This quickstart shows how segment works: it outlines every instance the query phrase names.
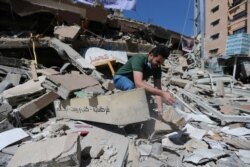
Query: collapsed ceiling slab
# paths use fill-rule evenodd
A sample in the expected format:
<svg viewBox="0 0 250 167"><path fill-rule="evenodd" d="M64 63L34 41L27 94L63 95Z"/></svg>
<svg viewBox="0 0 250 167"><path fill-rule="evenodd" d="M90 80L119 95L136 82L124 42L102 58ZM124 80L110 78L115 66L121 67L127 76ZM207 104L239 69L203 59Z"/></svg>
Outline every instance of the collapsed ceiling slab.
<svg viewBox="0 0 250 167"><path fill-rule="evenodd" d="M55 0L19 0L21 1L10 0L10 3L16 13L21 16L25 16L36 13L43 12L49 12L54 14L58 17L62 17L66 21L71 24L74 22L80 25L80 19L82 18L86 18L90 20L104 22L106 21L106 17L108 13L106 10L99 6L94 7L82 4L74 3L70 0L59 0L61 1ZM75 14L74 18L69 16L74 16L71 14Z"/></svg>
<svg viewBox="0 0 250 167"><path fill-rule="evenodd" d="M67 44L66 44L55 38L50 38L46 37L44 38L38 38L38 39L34 41L36 46L36 48L52 48L57 51L58 55L64 60L68 60L75 66L83 73L85 72L85 69L95 69L95 67L86 61L80 54ZM25 48L23 49L31 48L32 46L32 42L31 38L0 38L0 50L3 49L8 49Z"/></svg>

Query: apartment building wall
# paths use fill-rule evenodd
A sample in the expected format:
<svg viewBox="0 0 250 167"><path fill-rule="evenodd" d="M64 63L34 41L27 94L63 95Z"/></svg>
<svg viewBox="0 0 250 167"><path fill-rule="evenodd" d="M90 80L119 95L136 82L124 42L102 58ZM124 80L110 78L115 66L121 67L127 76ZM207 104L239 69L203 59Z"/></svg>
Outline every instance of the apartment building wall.
<svg viewBox="0 0 250 167"><path fill-rule="evenodd" d="M205 55L206 59L208 57L222 55L225 53L227 34L227 15L228 7L227 0L206 0L206 22L205 43Z"/></svg>
<svg viewBox="0 0 250 167"><path fill-rule="evenodd" d="M206 0L206 23L205 46L205 56L207 57L225 55L226 49L226 44L227 36L239 33L245 32L250 34L250 0ZM216 20L219 20L218 24L214 24ZM218 6L218 10L215 10L217 6Z"/></svg>
<svg viewBox="0 0 250 167"><path fill-rule="evenodd" d="M228 18L228 35L232 35L236 33L245 32L245 33L248 32L249 26L248 27L249 21L249 15L250 17L249 10L250 12L249 5L249 1L247 0L238 0L238 4L237 2L236 5L233 5L233 3L229 3Z"/></svg>
<svg viewBox="0 0 250 167"><path fill-rule="evenodd" d="M247 33L249 33L250 35L250 0L248 0L248 5L247 6L248 10L247 14L248 12L248 16L247 25L248 26Z"/></svg>

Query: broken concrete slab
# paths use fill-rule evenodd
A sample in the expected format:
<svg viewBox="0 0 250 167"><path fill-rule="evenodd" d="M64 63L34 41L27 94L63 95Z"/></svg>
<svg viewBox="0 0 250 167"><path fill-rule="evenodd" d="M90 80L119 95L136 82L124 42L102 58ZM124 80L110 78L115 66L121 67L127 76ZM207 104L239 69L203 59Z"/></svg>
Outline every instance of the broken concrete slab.
<svg viewBox="0 0 250 167"><path fill-rule="evenodd" d="M8 113L12 111L12 107L13 106L9 105L9 103L5 101L1 102L0 100L0 114L1 112L0 117L0 122L3 118L4 120L4 117L7 117Z"/></svg>
<svg viewBox="0 0 250 167"><path fill-rule="evenodd" d="M53 13L54 15L58 14L59 11L61 14L60 18L67 22L69 24L78 24L80 25L82 18L88 18L89 20L93 20L99 22L105 22L109 13L109 12L102 7L98 5L96 6L91 6L71 1L62 1L60 4L60 8L58 8L58 3L59 2L51 0L53 1L29 0L21 0L17 2L16 1L12 2L11 2L13 6L13 10L19 15L21 16L25 16L42 12L46 12Z"/></svg>
<svg viewBox="0 0 250 167"><path fill-rule="evenodd" d="M242 127L234 128L230 129L230 127L226 126L222 128L221 127L221 132L225 133L226 134L237 136L241 136L248 135L250 134L250 129L244 128L246 127Z"/></svg>
<svg viewBox="0 0 250 167"><path fill-rule="evenodd" d="M190 155L185 155L184 160L183 158L183 162L191 162L197 165L203 163L210 162L208 161L216 160L223 156L227 155L224 151L216 149L196 149L198 150L194 150Z"/></svg>
<svg viewBox="0 0 250 167"><path fill-rule="evenodd" d="M228 115L234 115L239 114L239 112L235 110L234 109L232 105L226 104L227 105L220 106L220 110L223 114Z"/></svg>
<svg viewBox="0 0 250 167"><path fill-rule="evenodd" d="M83 69L95 69L95 67L91 64L86 61L81 55L67 44L66 44L55 38L52 38L52 39L48 41L50 46L56 50L59 54L60 55L64 56L66 54L70 59L71 63L75 66L83 73L85 73L85 70Z"/></svg>
<svg viewBox="0 0 250 167"><path fill-rule="evenodd" d="M14 67L19 67L19 68L23 65L23 61L20 59L12 58L8 57L0 56L0 64L3 65Z"/></svg>
<svg viewBox="0 0 250 167"><path fill-rule="evenodd" d="M12 87L13 87L13 85L10 81L6 80L2 80L4 81L0 82L0 93L1 93L6 90Z"/></svg>
<svg viewBox="0 0 250 167"><path fill-rule="evenodd" d="M203 140L207 143L209 143L207 144L211 147L210 148L214 149L223 150L226 145L224 144L223 146L223 143L219 142L218 141L207 138L203 138Z"/></svg>
<svg viewBox="0 0 250 167"><path fill-rule="evenodd" d="M239 149L241 150L235 151L235 152L244 163L249 164L250 164L250 151L248 150L243 150Z"/></svg>
<svg viewBox="0 0 250 167"><path fill-rule="evenodd" d="M182 129L185 129L185 132L189 134L190 136L190 137L200 140L204 137L203 136L208 132L205 130L196 128L189 124L185 124L187 125Z"/></svg>
<svg viewBox="0 0 250 167"><path fill-rule="evenodd" d="M168 133L173 132L173 128L168 124L153 118L150 118L152 119L143 123L143 126L140 131L140 137L144 138L148 138L150 140L154 140L160 138L161 138L162 135Z"/></svg>
<svg viewBox="0 0 250 167"><path fill-rule="evenodd" d="M152 144L141 144L140 146L139 144L138 150L140 154L140 156L149 156L152 150Z"/></svg>
<svg viewBox="0 0 250 167"><path fill-rule="evenodd" d="M0 152L0 166L3 167L7 166L8 163L11 159L12 157L13 156L5 153Z"/></svg>
<svg viewBox="0 0 250 167"><path fill-rule="evenodd" d="M224 84L222 80L218 80L216 83L216 95L219 97L224 97L225 95Z"/></svg>
<svg viewBox="0 0 250 167"><path fill-rule="evenodd" d="M9 121L6 117L5 119L5 115L4 118L0 117L1 118L0 125L0 133L5 131L13 129L14 127Z"/></svg>
<svg viewBox="0 0 250 167"><path fill-rule="evenodd" d="M209 78L204 78L198 79L194 82L198 84L203 84L216 83L218 81L222 81L224 83L231 83L233 80L231 76L212 76L211 74L210 78L208 77Z"/></svg>
<svg viewBox="0 0 250 167"><path fill-rule="evenodd" d="M168 166L167 163L167 162L160 161L157 159L150 157L149 156L146 160L139 162L139 166L141 167L145 167L154 166L155 167Z"/></svg>
<svg viewBox="0 0 250 167"><path fill-rule="evenodd" d="M240 167L238 166L243 167L247 167L250 165L245 164L243 161L238 158L236 154L232 152L232 153L229 154L229 157L225 157L218 160L216 164L217 164L218 167Z"/></svg>
<svg viewBox="0 0 250 167"><path fill-rule="evenodd" d="M175 106L175 111L171 111L173 114L173 112L176 113L175 115L179 114L180 115L184 118L185 118L185 122L187 122L191 120L199 122L202 122L210 124L215 124L215 122L213 121L207 116L201 113L195 113L197 114L192 113L188 113L183 111L177 106Z"/></svg>
<svg viewBox="0 0 250 167"><path fill-rule="evenodd" d="M170 122L173 123L178 126L181 126L181 124L185 124L186 123L184 117L182 113L176 112L176 111L172 106L167 110L169 111L163 112L162 118L163 116L163 120L166 122Z"/></svg>
<svg viewBox="0 0 250 167"><path fill-rule="evenodd" d="M59 74L61 73L51 68L47 68L45 69L37 69L37 73L40 74L47 76L50 75L54 75Z"/></svg>
<svg viewBox="0 0 250 167"><path fill-rule="evenodd" d="M81 149L78 134L68 134L67 136L59 137L43 141L35 142L22 145L17 151L11 160L8 165L8 167L13 167L36 166L70 166L79 167L81 162Z"/></svg>
<svg viewBox="0 0 250 167"><path fill-rule="evenodd" d="M52 92L48 92L43 95L23 105L17 108L17 109L19 113L22 117L22 118L26 119L32 116L39 111L51 103L59 97L56 93Z"/></svg>
<svg viewBox="0 0 250 167"><path fill-rule="evenodd" d="M82 156L85 156L90 157L90 152L93 153L95 149L98 153L98 149L102 150L99 156L99 158L93 159L91 159L91 162L87 161L87 162L83 161L81 166L89 166L104 167L102 166L117 167L124 166L126 158L128 153L128 149L129 139L119 134L99 128L82 122L80 121L67 121L60 119L62 120L57 122L59 123L66 122L66 124L70 129L65 132L69 133L76 132L76 133L87 132L87 135L82 138L81 140ZM92 147L94 149L91 151Z"/></svg>
<svg viewBox="0 0 250 167"><path fill-rule="evenodd" d="M37 97L45 92L45 90L42 86L41 88L41 83L44 82L45 78L45 76L40 76L38 82L34 82L33 80L30 80L26 82L25 83L12 88L4 91L3 94L3 98L7 99L10 104L10 105L15 106L19 104L20 102L30 100L28 99L32 99L36 97Z"/></svg>
<svg viewBox="0 0 250 167"><path fill-rule="evenodd" d="M66 26L62 25L64 26L56 26L54 29L54 33L55 37L61 40L62 41L74 41L77 37L81 28L81 27L77 25L70 26Z"/></svg>
<svg viewBox="0 0 250 167"><path fill-rule="evenodd" d="M184 90L180 90L181 94L182 93L189 98L196 102L197 104L198 105L210 113L209 115L215 118L220 119L222 124L224 124L230 122L250 122L250 116L248 115L241 116L239 115L225 115L220 112L216 109L212 107L212 106L205 102L199 97L198 97L191 93Z"/></svg>
<svg viewBox="0 0 250 167"><path fill-rule="evenodd" d="M70 74L66 74L64 75L51 75L47 76L45 82L41 84L46 88L50 90L54 91L64 99L68 99L71 94L75 91L82 90L80 89L85 89L85 90L89 88L89 90L90 90L96 93L103 93L101 86L98 81L91 77L87 75L80 75ZM91 90L90 86L95 88ZM69 82L69 81L73 81L74 82Z"/></svg>
<svg viewBox="0 0 250 167"><path fill-rule="evenodd" d="M170 82L170 84L178 86L184 88L187 84L191 84L193 82L191 81L178 78L175 78L171 77Z"/></svg>
<svg viewBox="0 0 250 167"><path fill-rule="evenodd" d="M135 142L131 140L130 139L128 151L128 156L126 164L128 166L134 167L132 166L138 166L139 164L139 154L135 145Z"/></svg>
<svg viewBox="0 0 250 167"><path fill-rule="evenodd" d="M59 39L53 38L43 37L45 38L39 38L36 42L36 47L39 48L46 47L50 47L56 50L59 56L64 60L70 61L76 68L83 73L87 72L86 71L86 69L95 69L95 67L91 64L86 61L82 56L69 45L60 41ZM12 48L24 48L31 47L30 38L0 38L0 49L3 48L3 49Z"/></svg>
<svg viewBox="0 0 250 167"><path fill-rule="evenodd" d="M165 148L171 149L176 151L181 150L188 149L186 150L193 151L195 149L199 149L208 148L208 146L204 141L190 138L187 133L181 132L172 132L174 133L167 134L163 140L162 138L162 146Z"/></svg>
<svg viewBox="0 0 250 167"><path fill-rule="evenodd" d="M26 69L12 67L1 65L0 66L0 74L2 74L7 75L5 74L10 73L19 74L27 78L30 78L31 76L31 74L29 70L24 70Z"/></svg>
<svg viewBox="0 0 250 167"><path fill-rule="evenodd" d="M56 114L58 118L67 118L71 119L91 121L96 122L116 125L120 126L124 126L124 125L136 123L148 120L150 118L149 113L145 91L144 89L135 89L128 91L122 92L112 95L100 96L89 98L91 99L85 98L76 98L68 100L56 100L54 103Z"/></svg>
<svg viewBox="0 0 250 167"><path fill-rule="evenodd" d="M238 137L232 136L225 137L227 136L223 137L223 141L228 144L233 146L234 147L238 149L250 150L250 142L247 138L246 136L246 138L242 136Z"/></svg>
<svg viewBox="0 0 250 167"><path fill-rule="evenodd" d="M6 147L0 151L3 153L5 153L10 155L14 155L18 148L19 147L18 144L16 145L14 145Z"/></svg>
<svg viewBox="0 0 250 167"><path fill-rule="evenodd" d="M11 81L9 82L13 84L12 85L16 86L19 85L20 79L21 79L21 75L19 74L12 73L8 73L5 79L6 80Z"/></svg>

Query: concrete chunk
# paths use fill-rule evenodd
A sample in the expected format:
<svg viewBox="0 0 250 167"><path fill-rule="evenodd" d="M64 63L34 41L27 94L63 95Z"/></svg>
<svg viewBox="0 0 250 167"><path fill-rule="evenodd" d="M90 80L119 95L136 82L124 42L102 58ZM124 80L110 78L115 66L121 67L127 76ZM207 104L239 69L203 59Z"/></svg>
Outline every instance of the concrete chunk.
<svg viewBox="0 0 250 167"><path fill-rule="evenodd" d="M20 101L24 101L29 99L30 98L32 99L40 95L44 92L44 88L41 87L41 83L46 79L44 78L46 77L43 76L39 77L39 81L37 82L32 81L34 80L30 80L26 82L23 84L19 85L15 87L4 91L3 93L3 97L8 100L11 106L19 104Z"/></svg>
<svg viewBox="0 0 250 167"><path fill-rule="evenodd" d="M171 78L170 80L170 84L179 86L183 88L188 84L191 84L193 82L191 81L178 78Z"/></svg>
<svg viewBox="0 0 250 167"><path fill-rule="evenodd" d="M36 167L43 166L76 166L74 167L80 166L80 161L81 151L80 147L79 138L77 134L69 134L69 135L61 137L50 139L45 141L41 141L34 143L25 144L19 148L14 156L11 160L8 165L8 167L27 167L38 166Z"/></svg>
<svg viewBox="0 0 250 167"><path fill-rule="evenodd" d="M25 119L30 117L51 103L59 97L56 93L52 92L49 92L29 102L18 108L17 109L22 117L25 118Z"/></svg>
<svg viewBox="0 0 250 167"><path fill-rule="evenodd" d="M89 154L92 156L96 155L99 158L92 158L91 163L86 162L81 166L89 166L102 167L106 166L113 167L117 167L126 166L124 165L128 152L129 139L121 135L95 127L89 128L85 126L90 126L87 124L82 123L84 124L76 124L80 127L76 129L78 130L77 131L81 130L85 131L89 131L88 135L84 137L81 141L81 145L82 151L83 152L87 151L87 148L90 148Z"/></svg>
<svg viewBox="0 0 250 167"><path fill-rule="evenodd" d="M19 83L21 79L21 75L19 74L12 73L8 73L5 79L9 81L15 86L19 85Z"/></svg>
<svg viewBox="0 0 250 167"><path fill-rule="evenodd" d="M54 35L59 39L63 41L72 41L76 38L79 33L80 29L80 27L76 25L72 26L61 26L55 27Z"/></svg>
<svg viewBox="0 0 250 167"><path fill-rule="evenodd" d="M195 164L199 164L211 161L214 159L216 160L217 159L220 157L224 156L227 154L224 151L216 149L198 149L193 152L193 153L189 155L185 155L185 157L183 161L186 162L191 162Z"/></svg>
<svg viewBox="0 0 250 167"><path fill-rule="evenodd" d="M101 86L98 81L91 77L86 75L79 75L71 74L68 74L64 75L52 75L48 76L43 84L43 86L47 88L48 89L56 91L56 93L62 97L62 98L66 99L75 91L77 91L81 89L87 89L87 88L95 86L95 91L95 92L99 92L102 91ZM97 86L99 86L99 90Z"/></svg>
<svg viewBox="0 0 250 167"><path fill-rule="evenodd" d="M76 98L68 100L62 101L57 100L54 103L57 117L62 118L67 118L79 120L84 120L103 123L116 125L121 126L134 123L145 121L150 118L149 113L145 91L144 89L134 89L134 90L123 92L108 96L99 96L88 99L89 98Z"/></svg>
<svg viewBox="0 0 250 167"><path fill-rule="evenodd" d="M49 75L53 75L60 74L59 72L51 68L47 68L45 69L38 69L37 71L38 75L40 73L43 75L47 75L45 76Z"/></svg>

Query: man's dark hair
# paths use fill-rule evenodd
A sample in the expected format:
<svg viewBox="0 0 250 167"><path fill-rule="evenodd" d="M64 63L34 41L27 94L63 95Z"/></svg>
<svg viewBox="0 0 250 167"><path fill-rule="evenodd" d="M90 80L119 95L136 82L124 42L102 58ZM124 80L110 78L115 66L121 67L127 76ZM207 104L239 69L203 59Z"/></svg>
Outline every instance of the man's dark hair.
<svg viewBox="0 0 250 167"><path fill-rule="evenodd" d="M170 53L170 49L166 46L162 45L159 45L157 46L150 51L149 53L152 53L154 57L158 57L156 56L160 55L165 59L167 59L168 58Z"/></svg>

